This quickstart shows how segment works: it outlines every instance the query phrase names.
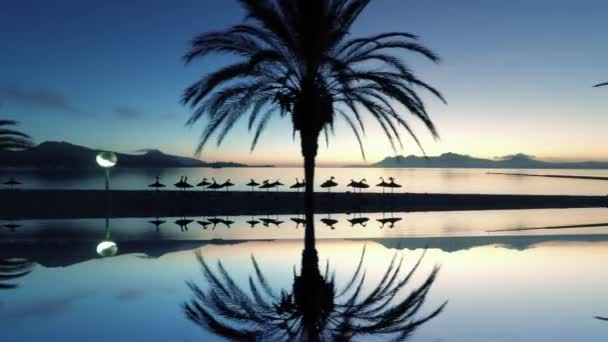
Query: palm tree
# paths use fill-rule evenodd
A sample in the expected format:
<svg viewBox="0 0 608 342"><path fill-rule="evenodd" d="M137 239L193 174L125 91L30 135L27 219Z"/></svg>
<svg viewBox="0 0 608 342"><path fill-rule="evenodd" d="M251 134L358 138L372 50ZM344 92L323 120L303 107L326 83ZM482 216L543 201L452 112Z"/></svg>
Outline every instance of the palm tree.
<svg viewBox="0 0 608 342"><path fill-rule="evenodd" d="M32 142L29 136L23 133L10 128L12 126L17 125L17 122L12 120L0 120L0 151L5 150L17 150L24 149L28 148L32 146Z"/></svg>
<svg viewBox="0 0 608 342"><path fill-rule="evenodd" d="M410 271L401 275L402 259L395 254L380 281L366 295L362 289L365 278L365 272L362 266L365 253L364 247L357 268L345 286L340 288L336 286L334 273L329 274L329 265L326 265L324 276L320 272L315 254L303 253L300 276L294 273L294 282L291 292L284 290L279 294L274 291L252 255L255 276L249 276L249 293L238 286L222 264L218 262L218 273L212 270L199 252L197 256L210 289L206 292L193 282L187 283L195 296L183 306L187 318L207 330L232 340L245 341L347 341L363 335L377 335L387 340L404 341L420 326L440 314L447 303L424 315L419 313L436 278L438 267L433 270L420 287L414 289L406 296L399 296L420 264L422 256Z"/></svg>
<svg viewBox="0 0 608 342"><path fill-rule="evenodd" d="M608 82L603 82L605 83L600 83L593 86L594 87L598 87L607 86L608 84Z"/></svg>
<svg viewBox="0 0 608 342"><path fill-rule="evenodd" d="M0 290L5 289L13 289L17 287L17 284L7 282L29 274L32 270L32 263L27 260L23 259L17 259L13 258L9 259L4 259L0 258Z"/></svg>
<svg viewBox="0 0 608 342"><path fill-rule="evenodd" d="M394 150L402 144L401 131L407 132L420 147L417 137L401 113L408 112L420 120L436 139L438 134L417 91L422 89L443 100L438 91L418 78L395 52L403 51L416 53L434 62L439 61L438 55L418 43L416 35L404 32L390 32L362 38L349 39L349 30L371 0L238 0L246 15L245 21L222 31L204 33L194 38L184 58L187 63L212 53L237 55L243 59L204 76L184 91L182 102L195 110L186 124L192 125L205 117L206 123L196 152L200 152L212 136L216 135L218 146L241 117L248 116L248 128L255 131L251 147L252 151L270 119L276 116L291 118L293 134L299 134L305 172L306 243L311 244L314 240L314 199L313 195L315 160L317 153L319 136L323 133L326 139L333 130L335 121L340 118L352 129L365 159L362 140L365 130L362 115L364 111L370 114L380 125Z"/></svg>

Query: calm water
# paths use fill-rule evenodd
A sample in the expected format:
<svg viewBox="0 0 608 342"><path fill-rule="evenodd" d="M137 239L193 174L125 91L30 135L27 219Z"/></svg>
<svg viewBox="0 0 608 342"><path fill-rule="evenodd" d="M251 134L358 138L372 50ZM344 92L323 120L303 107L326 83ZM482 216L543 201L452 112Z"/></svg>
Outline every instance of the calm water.
<svg viewBox="0 0 608 342"><path fill-rule="evenodd" d="M608 195L608 181L491 175L486 172L497 170L474 169L408 169L356 168L318 168L315 173L318 185L331 176L336 177L338 184L337 191L349 191L345 186L351 179L359 180L364 177L372 186L369 191L381 191L381 189L373 186L379 182L379 177L394 177L403 187L400 191L423 193L476 193L499 194L561 194L584 195ZM252 178L260 182L265 179L273 181L279 179L288 186L295 183L295 178L302 178L304 171L300 168L224 168L220 169L200 168L187 169L160 169L156 170L126 169L113 169L112 180L112 187L116 189L133 190L148 189L147 185L153 182L155 176L160 175L163 183L170 185L178 181L180 176L188 176L191 183L198 183L203 177L210 178L215 177L219 183L229 179L235 184L234 190L250 190L245 185ZM105 186L102 171L54 170L50 171L28 170L0 170L0 179L5 179L11 176L15 176L24 183L23 188L32 189L101 189ZM519 172L539 174L552 174L608 177L608 170L502 170L498 172Z"/></svg>
<svg viewBox="0 0 608 342"><path fill-rule="evenodd" d="M577 209L432 213L338 214L330 218L338 221L332 228L321 221L327 216L317 216L317 247L322 275L327 262L335 274L334 287L343 289L355 273L365 247L362 269L366 272L361 288L362 297L377 289L394 256L403 257L399 279L407 274L428 246L427 252L414 276L390 302L399 302L422 285L436 264L442 267L416 317L424 317L448 300L445 310L415 331L410 341L605 341L608 337L608 324L592 316L608 314L608 218L607 209ZM212 283L203 274L195 253L199 251L215 274L222 274L216 265L219 260L238 288L251 297L249 278L257 279L250 259L253 255L272 292L292 291L294 272L300 274L303 229L291 220L292 216L227 216L214 227L191 222L185 231L173 222L179 218L159 218L165 221L158 229L146 219L113 219L109 221L110 238L118 244L118 255L107 258L97 257L96 244L107 236L105 220L18 221L21 227L0 230L0 259L25 258L33 263L31 273L9 282L20 285L17 289L0 290L0 341L108 341L216 341L225 340L187 319L181 306L195 297L186 282L191 281L203 291L211 291ZM550 227L592 225L585 227L492 233L497 229ZM385 341L385 337L373 335L355 338L362 341ZM267 226L260 222L252 228L247 221L275 220ZM352 225L350 221L357 218L370 218L362 224ZM377 220L401 217L391 225ZM209 216L189 219L207 221Z"/></svg>

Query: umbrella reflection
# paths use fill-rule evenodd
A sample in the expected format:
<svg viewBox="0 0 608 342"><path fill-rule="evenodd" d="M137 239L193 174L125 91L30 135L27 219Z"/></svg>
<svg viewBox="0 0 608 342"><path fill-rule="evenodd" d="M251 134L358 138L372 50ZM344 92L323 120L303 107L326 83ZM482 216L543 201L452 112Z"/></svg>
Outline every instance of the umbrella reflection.
<svg viewBox="0 0 608 342"><path fill-rule="evenodd" d="M249 277L249 291L240 288L220 261L217 265L217 270L213 270L199 252L197 257L210 290L204 291L195 283L187 282L195 296L183 306L186 317L203 328L230 339L245 341L272 340L287 341L296 340L315 341L326 340L343 341L366 335L382 336L385 340L404 341L420 326L440 314L445 307L446 302L426 315L419 313L440 269L436 266L422 284L405 296L400 296L422 261L423 255L410 270L402 274L403 257L395 254L380 280L370 287L370 293L363 291L366 272L363 268L365 252L364 247L357 268L344 286L337 285L333 271L330 275L328 262L322 275L319 269L316 249L304 249L300 274L294 274L292 291L275 292L253 255L251 259L255 274Z"/></svg>

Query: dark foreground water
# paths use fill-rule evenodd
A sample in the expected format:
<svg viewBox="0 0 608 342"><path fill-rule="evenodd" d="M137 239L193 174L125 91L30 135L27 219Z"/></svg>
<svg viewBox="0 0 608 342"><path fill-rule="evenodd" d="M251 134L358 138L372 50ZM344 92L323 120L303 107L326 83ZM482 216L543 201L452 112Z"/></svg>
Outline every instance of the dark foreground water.
<svg viewBox="0 0 608 342"><path fill-rule="evenodd" d="M268 312L254 299L245 312L249 314L278 311L272 304L281 304L281 289L292 295L295 277L301 275L303 228L289 216L158 218L160 228L142 218L109 220L107 232L105 220L20 221L2 223L13 226L0 229L0 274L7 264L29 273L14 279L0 279L0 284L18 286L0 290L0 341L213 341L226 339L188 319L182 306L196 297L187 281L207 293L219 285L204 275L195 253L200 253L214 275L221 279L228 275L234 284L223 283L232 297L254 298L249 278L271 306ZM443 311L414 331L410 341L607 341L608 323L593 317L608 314L608 213L603 209L432 213L343 214L317 217L317 248L321 276L329 264L327 280L335 273L333 285L337 290L344 289L356 275L356 285L362 279L358 297L360 302L379 288L394 257L403 258L403 264L393 264L398 280L403 279L426 251L417 271L382 308L399 303L421 286L437 264L442 268L417 311L406 305L402 310L413 310L412 320L424 317L448 301ZM213 317L243 331L257 327L282 330L279 325L270 324L271 318L261 321L241 318L236 325L216 311ZM347 298L358 290L355 285L342 297L335 293L331 319L339 320ZM101 258L95 250L103 239L117 243L117 253L114 257ZM256 262L274 299L263 291L252 261L252 255ZM388 336L376 333L356 336L354 340L386 341ZM555 227L567 225L571 228L548 228L523 231L489 232L498 229ZM297 318L298 308L286 306L281 309ZM359 314L364 318L373 314L360 309ZM361 260L361 271L356 273Z"/></svg>

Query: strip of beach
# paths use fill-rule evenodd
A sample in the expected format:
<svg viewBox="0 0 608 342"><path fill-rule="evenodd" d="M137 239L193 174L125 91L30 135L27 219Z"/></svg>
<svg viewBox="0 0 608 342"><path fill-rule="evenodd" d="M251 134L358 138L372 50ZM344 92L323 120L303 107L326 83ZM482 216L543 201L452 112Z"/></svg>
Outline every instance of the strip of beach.
<svg viewBox="0 0 608 342"><path fill-rule="evenodd" d="M0 194L1 211L0 219L6 220L27 219L66 219L120 217L170 217L193 216L292 214L302 214L304 206L304 194L295 192L251 192L223 191L219 192L199 191L112 191L108 192L101 190L2 190ZM534 209L590 208L607 207L608 198L604 196L527 195L471 194L380 193L316 193L316 214L332 213L446 211Z"/></svg>

